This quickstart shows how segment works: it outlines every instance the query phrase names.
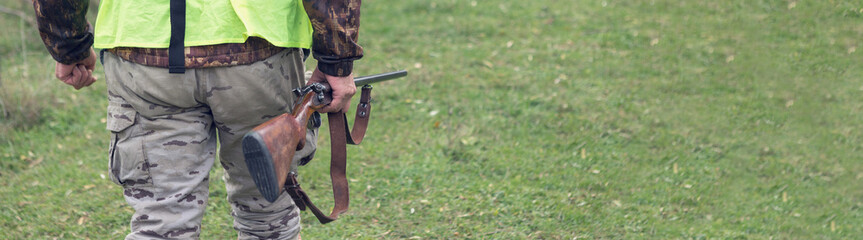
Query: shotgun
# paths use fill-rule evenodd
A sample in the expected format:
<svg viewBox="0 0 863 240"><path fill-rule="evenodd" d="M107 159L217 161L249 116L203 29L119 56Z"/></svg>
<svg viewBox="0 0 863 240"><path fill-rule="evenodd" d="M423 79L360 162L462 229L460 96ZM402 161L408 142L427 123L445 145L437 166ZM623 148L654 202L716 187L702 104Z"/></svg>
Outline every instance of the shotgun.
<svg viewBox="0 0 863 240"><path fill-rule="evenodd" d="M329 216L325 215L310 201L297 182L295 173L289 172L295 152L304 146L307 127L310 121L313 127L320 126L320 117L316 110L330 102L332 93L326 83L315 83L292 90L298 99L291 112L280 115L256 127L245 135L242 141L243 153L249 170L258 189L267 201L274 202L283 190L288 192L302 211L309 207L321 223L327 223L336 219L338 215L346 211L348 206L348 185L345 176L346 144L359 144L363 138L370 114L370 84L406 76L407 72L403 70L392 72L354 78L355 85L362 86L360 102L357 107L353 130L348 133L345 113L328 113L332 148L331 169L335 206Z"/></svg>

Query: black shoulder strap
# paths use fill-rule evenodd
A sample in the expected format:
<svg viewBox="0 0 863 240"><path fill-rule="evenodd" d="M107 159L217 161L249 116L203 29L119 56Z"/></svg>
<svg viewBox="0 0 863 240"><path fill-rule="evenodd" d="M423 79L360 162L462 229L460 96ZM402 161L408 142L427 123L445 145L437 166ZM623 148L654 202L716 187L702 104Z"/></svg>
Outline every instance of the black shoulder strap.
<svg viewBox="0 0 863 240"><path fill-rule="evenodd" d="M169 73L185 73L184 37L185 33L185 20L186 4L185 0L170 0L170 13L171 33L168 51L169 69Z"/></svg>

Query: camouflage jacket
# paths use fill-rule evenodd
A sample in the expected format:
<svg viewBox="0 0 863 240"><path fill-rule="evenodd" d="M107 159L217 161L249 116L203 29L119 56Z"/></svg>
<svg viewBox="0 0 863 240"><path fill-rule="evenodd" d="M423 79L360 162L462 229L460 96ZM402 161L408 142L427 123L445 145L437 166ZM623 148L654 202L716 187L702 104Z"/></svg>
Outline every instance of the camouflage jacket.
<svg viewBox="0 0 863 240"><path fill-rule="evenodd" d="M361 0L326 1L322 0L303 0L304 6L314 28L312 51L314 56L318 61L318 68L326 74L336 76L346 76L352 72L353 61L359 59L363 56L363 48L357 44L358 35ZM66 64L74 63L89 57L89 50L93 43L93 36L91 28L85 17L90 0L33 0L34 7L41 37L48 50L56 61ZM224 52L233 52L229 48L253 51L261 48L259 43L250 45L246 44L223 44L192 49L191 52L201 51L220 50ZM218 59L214 59L215 63L204 59L191 60L187 59L187 68L231 65L220 63ZM131 51L127 47L124 58L143 52L160 56L165 53L165 49L139 49ZM232 64L242 64L247 63L251 60L260 60L267 57L259 54L245 54L247 61L233 59ZM161 61L157 63L150 65L161 66Z"/></svg>

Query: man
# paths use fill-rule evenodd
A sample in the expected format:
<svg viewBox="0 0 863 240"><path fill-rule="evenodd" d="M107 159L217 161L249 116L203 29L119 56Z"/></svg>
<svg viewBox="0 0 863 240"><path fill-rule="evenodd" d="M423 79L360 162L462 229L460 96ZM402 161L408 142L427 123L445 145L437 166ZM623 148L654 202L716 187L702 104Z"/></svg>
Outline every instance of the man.
<svg viewBox="0 0 863 240"><path fill-rule="evenodd" d="M214 162L217 137L221 148L218 159L226 172L225 181L239 239L296 239L300 233L298 210L288 194L283 194L273 203L264 200L256 188L245 165L241 149L241 137L253 127L290 109L294 100L289 90L304 85L303 49L311 48L318 63L309 82L328 82L333 90L333 101L322 112L337 112L346 110L355 91L352 74L352 62L362 57L362 49L357 43L360 0L325 1L321 0L260 0L256 1L224 0L182 0L170 3L166 0L102 0L93 34L85 17L89 0L33 0L41 35L49 51L56 61L55 76L76 90L93 84L96 55L92 47L101 48L108 92L107 129L111 131L109 162L112 180L123 187L125 199L136 212L131 219L131 232L125 239L197 239L208 196L208 173ZM182 68L186 73L169 73L170 57L169 44L172 35L171 12L177 2L185 4L185 30ZM310 156L314 150L314 143L297 153L294 160ZM309 132L306 142L315 143L316 134Z"/></svg>

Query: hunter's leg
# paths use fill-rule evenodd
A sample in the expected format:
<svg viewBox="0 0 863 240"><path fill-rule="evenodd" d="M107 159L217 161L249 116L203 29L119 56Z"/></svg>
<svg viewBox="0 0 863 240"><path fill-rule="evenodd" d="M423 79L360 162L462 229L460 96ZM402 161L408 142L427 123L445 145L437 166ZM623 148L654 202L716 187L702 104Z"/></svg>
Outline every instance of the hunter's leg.
<svg viewBox="0 0 863 240"><path fill-rule="evenodd" d="M126 61L106 52L104 63L108 87L109 103L107 121L111 136L110 163L112 179L123 187L126 200L136 210L131 220L131 232L125 239L197 239L201 230L200 226L208 195L208 174L213 164L216 143L210 110L195 99L196 81L194 71L190 71L185 74L168 74L167 69L147 67Z"/></svg>
<svg viewBox="0 0 863 240"><path fill-rule="evenodd" d="M289 49L267 59L253 64L228 68L214 68L201 77L209 84L207 101L211 107L218 130L221 149L219 154L221 163L226 171L225 181L234 220L234 226L239 232L239 239L294 239L298 236L300 228L299 219L299 211L288 194L284 193L273 203L266 201L258 191L246 166L241 147L241 139L249 130L271 118L290 111L294 98L291 89L304 85L302 55L298 49ZM307 156L314 150L314 139L312 135L310 147L298 152L298 155Z"/></svg>

